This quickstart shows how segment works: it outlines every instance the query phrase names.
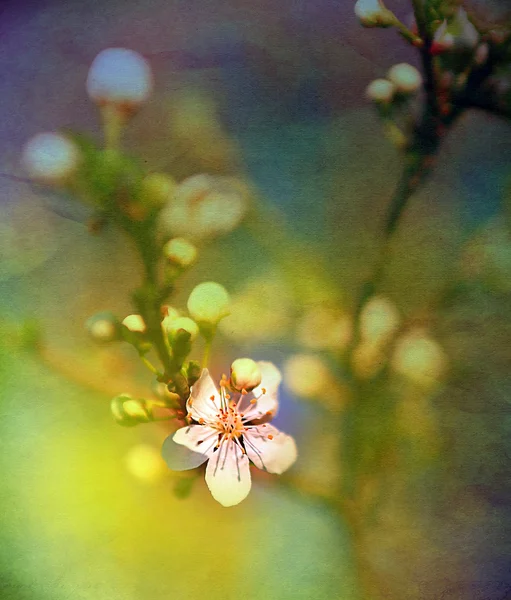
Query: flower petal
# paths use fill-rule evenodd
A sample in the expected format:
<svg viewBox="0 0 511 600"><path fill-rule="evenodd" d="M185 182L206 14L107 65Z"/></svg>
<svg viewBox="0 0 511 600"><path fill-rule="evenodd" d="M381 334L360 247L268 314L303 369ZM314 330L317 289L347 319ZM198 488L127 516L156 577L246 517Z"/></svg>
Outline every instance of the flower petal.
<svg viewBox="0 0 511 600"><path fill-rule="evenodd" d="M223 443L210 459L207 465L205 479L213 497L221 504L226 507L236 505L246 498L251 488L251 478L248 459L239 446L232 440L228 440Z"/></svg>
<svg viewBox="0 0 511 600"><path fill-rule="evenodd" d="M262 374L261 384L253 389L253 396L257 399L256 403L248 407L244 412L247 419L253 420L258 419L265 420L269 420L277 414L278 410L278 387L282 379L282 376L278 368L272 363L264 361L259 361L258 364Z"/></svg>
<svg viewBox="0 0 511 600"><path fill-rule="evenodd" d="M251 461L259 468L272 473L280 474L287 470L295 461L297 457L297 450L294 438L282 432L273 426L266 424L249 428L244 434L244 443L247 454Z"/></svg>
<svg viewBox="0 0 511 600"><path fill-rule="evenodd" d="M161 452L162 456L170 469L174 471L181 471L195 468L201 465L208 459L208 455L193 451L186 447L175 442L172 435L170 435L164 441ZM178 431L189 428L187 427L179 429Z"/></svg>
<svg viewBox="0 0 511 600"><path fill-rule="evenodd" d="M175 443L186 447L190 450L194 452L210 456L218 440L218 431L206 425L190 425L179 429L175 432L172 438Z"/></svg>
<svg viewBox="0 0 511 600"><path fill-rule="evenodd" d="M207 421L215 419L219 411L220 403L220 395L207 369L203 369L200 377L192 387L190 397L187 403L187 408L191 413L194 420L199 421L201 418ZM210 400L213 396L214 400Z"/></svg>

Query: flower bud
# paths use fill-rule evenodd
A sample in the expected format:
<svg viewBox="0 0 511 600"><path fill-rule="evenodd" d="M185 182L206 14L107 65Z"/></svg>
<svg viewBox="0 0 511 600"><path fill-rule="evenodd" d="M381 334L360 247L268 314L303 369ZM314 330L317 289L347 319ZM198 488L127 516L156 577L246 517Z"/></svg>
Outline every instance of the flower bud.
<svg viewBox="0 0 511 600"><path fill-rule="evenodd" d="M197 248L185 238L173 238L166 243L163 249L164 256L173 264L181 268L185 268L191 266L195 261L197 257Z"/></svg>
<svg viewBox="0 0 511 600"><path fill-rule="evenodd" d="M144 333L146 330L146 325L141 315L136 314L132 314L127 316L122 322L123 325L128 328L130 332Z"/></svg>
<svg viewBox="0 0 511 600"><path fill-rule="evenodd" d="M455 46L454 36L448 30L447 20L444 19L440 25L436 30L434 34L431 46L431 54L436 55L441 54L450 50Z"/></svg>
<svg viewBox="0 0 511 600"><path fill-rule="evenodd" d="M404 94L410 94L418 91L422 84L422 74L414 67L407 63L400 63L392 66L388 73L388 78L395 86L397 91Z"/></svg>
<svg viewBox="0 0 511 600"><path fill-rule="evenodd" d="M111 313L105 312L93 316L87 321L86 326L89 334L94 341L98 343L106 343L118 340L120 336L119 323Z"/></svg>
<svg viewBox="0 0 511 600"><path fill-rule="evenodd" d="M304 398L312 398L325 393L328 389L332 379L331 373L326 365L318 356L310 354L297 354L289 358L284 366L284 380L287 386L296 396Z"/></svg>
<svg viewBox="0 0 511 600"><path fill-rule="evenodd" d="M366 304L362 310L360 317L360 333L363 342L376 345L386 342L395 331L400 323L400 316L394 304L388 298L381 296L373 296Z"/></svg>
<svg viewBox="0 0 511 600"><path fill-rule="evenodd" d="M165 205L171 198L175 190L177 184L173 178L166 174L157 172L154 172L147 175L142 181L139 199L147 208L159 208Z"/></svg>
<svg viewBox="0 0 511 600"><path fill-rule="evenodd" d="M215 282L205 282L196 286L192 291L188 299L187 305L189 313L199 325L215 325L223 318L229 314L230 298L225 288L221 285Z"/></svg>
<svg viewBox="0 0 511 600"><path fill-rule="evenodd" d="M108 48L99 53L93 61L88 74L86 86L90 98L100 106L108 104L115 105L129 113L136 109L147 100L153 89L153 80L150 67L146 60L135 51L123 48Z"/></svg>
<svg viewBox="0 0 511 600"><path fill-rule="evenodd" d="M396 91L396 87L390 80L379 78L372 81L367 87L365 91L365 94L367 98L375 102L382 103L390 103L393 99Z"/></svg>
<svg viewBox="0 0 511 600"><path fill-rule="evenodd" d="M251 391L261 383L262 375L261 371L257 363L251 359L247 358L241 358L235 360L232 364L230 370L230 380L233 388L238 391Z"/></svg>
<svg viewBox="0 0 511 600"><path fill-rule="evenodd" d="M416 328L401 336L397 341L391 361L391 364L395 371L418 384L426 386L432 385L440 379L446 368L447 364L447 360L444 352L440 345L425 331L420 328Z"/></svg>
<svg viewBox="0 0 511 600"><path fill-rule="evenodd" d="M172 319L166 318L162 323L167 333L171 339L175 337L176 333L180 330L184 330L190 334L190 341L194 342L193 341L197 338L199 331L198 325L191 319L187 317L179 317Z"/></svg>
<svg viewBox="0 0 511 600"><path fill-rule="evenodd" d="M396 17L391 11L386 8L381 0L357 0L354 9L356 15L364 27L387 27L393 25L396 21Z"/></svg>
<svg viewBox="0 0 511 600"><path fill-rule="evenodd" d="M75 173L80 157L78 148L72 141L63 135L55 133L40 133L31 138L25 145L22 156L22 166L30 178L41 183L57 185L64 183Z"/></svg>
<svg viewBox="0 0 511 600"><path fill-rule="evenodd" d="M135 399L127 394L123 394L114 398L111 402L111 411L114 418L119 425L130 427L141 423L148 422L152 420L150 412L146 405L146 401L142 399Z"/></svg>

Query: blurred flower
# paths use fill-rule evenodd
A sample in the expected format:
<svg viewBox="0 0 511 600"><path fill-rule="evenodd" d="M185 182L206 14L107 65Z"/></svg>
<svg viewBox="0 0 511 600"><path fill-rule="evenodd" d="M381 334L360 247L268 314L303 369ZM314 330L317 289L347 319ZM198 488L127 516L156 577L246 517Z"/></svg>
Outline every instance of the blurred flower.
<svg viewBox="0 0 511 600"><path fill-rule="evenodd" d="M398 311L395 305L387 298L383 296L373 296L366 304L362 310L360 317L360 334L363 342L370 342L374 344L382 344L387 341L399 326L401 319Z"/></svg>
<svg viewBox="0 0 511 600"><path fill-rule="evenodd" d="M189 177L179 184L175 190L174 195L160 213L160 225L162 229L175 235L198 239L224 234L232 230L240 223L247 209L247 203L246 192L239 181L233 178L201 174Z"/></svg>
<svg viewBox="0 0 511 600"><path fill-rule="evenodd" d="M146 330L146 325L141 315L136 314L132 314L127 316L122 322L123 325L128 328L131 332L144 333Z"/></svg>
<svg viewBox="0 0 511 600"><path fill-rule="evenodd" d="M381 370L385 363L386 358L382 350L380 343L374 341L363 341L354 349L351 359L351 366L355 374L362 379L369 379L375 376Z"/></svg>
<svg viewBox="0 0 511 600"><path fill-rule="evenodd" d="M381 0L358 0L355 4L354 10L362 25L366 27L386 27L396 23L396 18L392 12L386 8Z"/></svg>
<svg viewBox="0 0 511 600"><path fill-rule="evenodd" d="M197 324L191 319L187 317L179 317L173 318L166 317L162 324L169 337L173 338L180 329L184 330L190 334L190 341L193 342L197 337L199 333L199 328Z"/></svg>
<svg viewBox="0 0 511 600"><path fill-rule="evenodd" d="M160 480L165 474L165 464L159 451L152 446L145 444L138 444L129 450L125 457L125 464L127 469L134 477L147 483L154 483Z"/></svg>
<svg viewBox="0 0 511 600"><path fill-rule="evenodd" d="M435 55L451 50L454 46L454 37L452 33L448 30L448 24L446 19L444 19L435 32L433 38L431 46L431 53Z"/></svg>
<svg viewBox="0 0 511 600"><path fill-rule="evenodd" d="M25 145L21 159L22 165L29 177L37 182L54 185L63 183L73 175L78 165L80 157L78 148L70 139L63 135L55 133L39 133L30 139Z"/></svg>
<svg viewBox="0 0 511 600"><path fill-rule="evenodd" d="M258 362L262 375L262 383L254 389L252 394L241 394L234 399L227 393L222 380L219 393L207 369L203 370L201 377L193 386L187 405L191 424L178 430L163 443L162 454L171 470L183 470L196 467L207 461L205 480L213 496L222 506L234 506L247 497L251 487L249 460L256 466L271 473L281 474L295 462L297 455L296 445L292 437L283 433L268 423L278 410L277 390L281 380L280 372L269 362Z"/></svg>
<svg viewBox="0 0 511 600"><path fill-rule="evenodd" d="M205 282L196 286L192 291L187 302L188 311L195 321L200 325L217 325L220 320L229 314L230 300L229 295L223 286L215 282Z"/></svg>
<svg viewBox="0 0 511 600"><path fill-rule="evenodd" d="M229 318L220 323L220 329L224 335L239 342L251 342L271 339L283 334L289 325L292 306L292 299L289 290L282 280L277 277L264 276L248 280L242 290L234 296L231 304Z"/></svg>
<svg viewBox="0 0 511 600"><path fill-rule="evenodd" d="M99 53L94 60L89 71L86 85L88 93L92 100L100 106L108 104L116 106L123 112L132 112L148 99L153 89L153 80L150 66L140 54L132 50L123 48L108 48Z"/></svg>
<svg viewBox="0 0 511 600"><path fill-rule="evenodd" d="M148 422L152 420L150 412L144 399L135 399L128 394L122 394L115 397L111 402L111 411L113 416L117 423L123 426L131 427L139 424Z"/></svg>
<svg viewBox="0 0 511 600"><path fill-rule="evenodd" d="M338 311L322 306L316 306L307 310L298 321L296 331L296 338L299 343L305 347L318 350L333 350L337 351L343 349L348 343L352 334L352 324L351 319L348 315L344 315Z"/></svg>
<svg viewBox="0 0 511 600"><path fill-rule="evenodd" d="M230 373L230 381L233 388L234 389L240 392L247 392L251 391L261 383L262 373L257 363L251 359L247 358L235 359L231 366Z"/></svg>
<svg viewBox="0 0 511 600"><path fill-rule="evenodd" d="M441 346L422 328L414 328L401 336L397 341L391 360L391 365L396 372L404 376L418 384L428 386L437 382L445 371L447 364L447 358Z"/></svg>
<svg viewBox="0 0 511 600"><path fill-rule="evenodd" d="M301 398L310 398L317 397L328 391L332 384L332 375L326 365L319 356L308 354L297 354L290 357L286 362L284 366L284 378L286 385L292 393Z"/></svg>
<svg viewBox="0 0 511 600"><path fill-rule="evenodd" d="M382 103L390 103L394 97L396 90L396 86L389 80L382 78L378 78L369 83L365 91L365 94L367 98L375 102Z"/></svg>
<svg viewBox="0 0 511 600"><path fill-rule="evenodd" d="M422 84L422 74L414 67L407 63L400 63L392 66L387 75L388 79L394 84L397 91L404 94L411 94L417 92L420 88Z"/></svg>
<svg viewBox="0 0 511 600"><path fill-rule="evenodd" d="M444 19L435 32L431 49L432 54L440 54L455 49L462 50L475 48L479 41L480 35L476 28L469 19L465 10L461 6L450 19Z"/></svg>
<svg viewBox="0 0 511 600"><path fill-rule="evenodd" d="M197 257L197 248L185 238L173 238L167 242L163 248L163 253L166 259L170 261L173 264L181 268L185 268L191 266L195 261Z"/></svg>

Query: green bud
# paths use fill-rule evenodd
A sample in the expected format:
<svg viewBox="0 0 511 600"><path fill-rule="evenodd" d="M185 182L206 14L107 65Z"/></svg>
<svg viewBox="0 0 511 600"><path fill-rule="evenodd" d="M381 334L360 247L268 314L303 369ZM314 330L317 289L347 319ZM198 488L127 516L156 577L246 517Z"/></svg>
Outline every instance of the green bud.
<svg viewBox="0 0 511 600"><path fill-rule="evenodd" d="M146 400L142 399L135 399L127 394L123 394L114 398L111 402L111 411L113 416L117 423L123 426L130 427L134 426L138 424L148 422L152 420L151 412L147 406Z"/></svg>
<svg viewBox="0 0 511 600"><path fill-rule="evenodd" d="M188 299L187 306L190 314L200 327L204 326L216 326L220 320L229 314L230 300L229 295L223 286L215 282L205 282L196 286L191 293Z"/></svg>

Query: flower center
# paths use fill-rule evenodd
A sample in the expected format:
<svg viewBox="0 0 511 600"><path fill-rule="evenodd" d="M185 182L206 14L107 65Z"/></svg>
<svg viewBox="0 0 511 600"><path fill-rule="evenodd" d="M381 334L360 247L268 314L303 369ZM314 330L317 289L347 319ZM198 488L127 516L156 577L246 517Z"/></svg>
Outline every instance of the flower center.
<svg viewBox="0 0 511 600"><path fill-rule="evenodd" d="M215 427L225 436L232 439L241 437L245 430L245 427L242 418L235 405L222 408L216 419Z"/></svg>

